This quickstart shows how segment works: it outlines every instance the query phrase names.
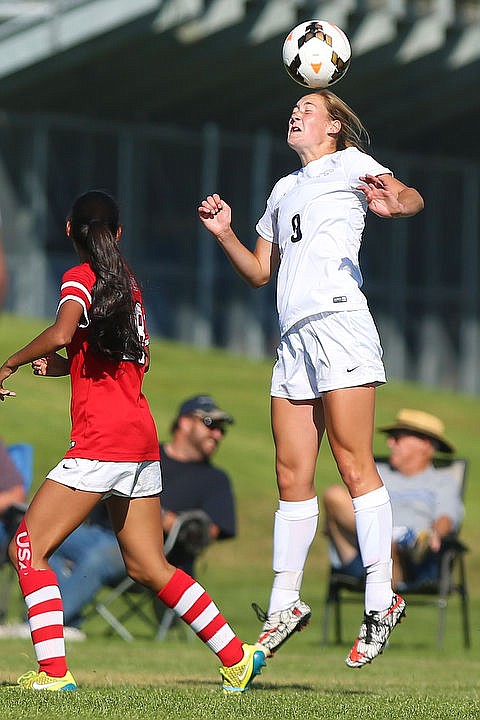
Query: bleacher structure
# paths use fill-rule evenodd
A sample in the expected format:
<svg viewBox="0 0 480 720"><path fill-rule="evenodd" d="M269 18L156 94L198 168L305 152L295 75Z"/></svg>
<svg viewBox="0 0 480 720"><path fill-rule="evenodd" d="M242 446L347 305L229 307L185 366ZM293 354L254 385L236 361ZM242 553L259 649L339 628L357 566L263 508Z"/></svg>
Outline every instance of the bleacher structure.
<svg viewBox="0 0 480 720"><path fill-rule="evenodd" d="M426 212L407 222L386 223L370 216L362 252L367 294L382 336L389 376L474 393L480 393L480 264L477 238L480 233L480 135L473 130L480 119L480 4L478 0L133 0L0 0L0 192L7 260L12 278L7 308L26 315L50 316L56 309L58 279L72 256L61 230L73 196L91 186L109 188L120 199L125 229L122 246L143 283L151 332L198 345L218 345L254 356L270 355L277 340L272 286L254 292L232 273L228 263L199 225L196 209L202 196L218 188L232 203L236 230L245 242L255 241L255 226L275 179L296 168L297 159L284 143L288 113L303 90L283 70L280 51L287 31L302 20L322 16L340 25L350 37L353 53L351 69L335 89L359 114L372 136L373 154L406 182L419 187L426 200Z"/></svg>

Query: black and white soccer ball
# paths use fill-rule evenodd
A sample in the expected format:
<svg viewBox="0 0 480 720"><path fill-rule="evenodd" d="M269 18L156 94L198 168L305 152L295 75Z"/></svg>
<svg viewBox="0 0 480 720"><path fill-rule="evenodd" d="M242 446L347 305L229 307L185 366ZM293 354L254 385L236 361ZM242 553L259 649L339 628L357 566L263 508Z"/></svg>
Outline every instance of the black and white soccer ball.
<svg viewBox="0 0 480 720"><path fill-rule="evenodd" d="M294 28L287 36L284 42L282 54L285 67L291 78L300 84L310 88L317 89L329 87L343 78L349 67L351 59L351 50L350 43L345 33L337 26L327 21L321 20L312 20L303 22Z"/></svg>

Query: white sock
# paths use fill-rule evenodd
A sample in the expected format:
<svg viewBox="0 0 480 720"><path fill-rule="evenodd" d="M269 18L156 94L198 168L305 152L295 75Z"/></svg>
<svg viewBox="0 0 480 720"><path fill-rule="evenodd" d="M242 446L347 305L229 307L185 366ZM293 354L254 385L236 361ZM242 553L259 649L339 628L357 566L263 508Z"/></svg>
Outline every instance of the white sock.
<svg viewBox="0 0 480 720"><path fill-rule="evenodd" d="M269 603L268 614L286 609L299 600L304 567L310 547L316 532L318 520L318 501L315 497L306 501L290 502L280 500L278 509L275 514L273 548L273 569L275 574Z"/></svg>
<svg viewBox="0 0 480 720"><path fill-rule="evenodd" d="M378 611L383 611L391 605L393 592L391 584L392 572L391 547L392 535L392 514L390 500L387 489L383 486L375 490L358 497L352 499L355 514L355 518L358 541L363 564L366 570L365 603L365 612Z"/></svg>

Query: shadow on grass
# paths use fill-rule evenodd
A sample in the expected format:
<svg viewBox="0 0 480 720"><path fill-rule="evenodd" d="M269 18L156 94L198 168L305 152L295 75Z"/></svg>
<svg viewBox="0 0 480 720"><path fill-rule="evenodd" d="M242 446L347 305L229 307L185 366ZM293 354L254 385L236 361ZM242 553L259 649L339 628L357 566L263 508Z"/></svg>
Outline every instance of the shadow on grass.
<svg viewBox="0 0 480 720"><path fill-rule="evenodd" d="M422 641L410 641L406 644L403 639L399 642L397 638L394 638L394 646L387 645L384 650L380 655L394 651L401 651L405 649L409 652L412 650L430 650L436 647L435 643L435 639ZM338 650L346 654L350 651L351 645L344 642L338 643L332 641L325 644L321 642L318 643L312 642L308 644L315 649L326 650Z"/></svg>
<svg viewBox="0 0 480 720"><path fill-rule="evenodd" d="M310 683L278 682L265 682L262 680L255 680L251 687L246 691L249 696L253 693L269 692L273 691L292 692L301 692L318 693L318 686ZM202 687L209 686L218 688L218 682L214 680L184 679L177 679L174 686L179 687L180 686L191 687ZM362 696L371 694L369 690L353 689L348 689L341 688L342 695ZM327 695L334 695L338 694L339 690L334 688L322 688L321 693Z"/></svg>

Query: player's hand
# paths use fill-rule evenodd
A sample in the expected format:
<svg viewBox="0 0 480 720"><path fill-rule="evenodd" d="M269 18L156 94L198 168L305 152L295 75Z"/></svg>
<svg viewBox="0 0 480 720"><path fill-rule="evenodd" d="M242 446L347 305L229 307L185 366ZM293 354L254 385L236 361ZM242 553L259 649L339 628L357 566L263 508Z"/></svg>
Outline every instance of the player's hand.
<svg viewBox="0 0 480 720"><path fill-rule="evenodd" d="M202 202L198 209L199 217L205 227L216 236L220 236L230 229L231 221L231 207L217 194L215 193L206 197Z"/></svg>
<svg viewBox="0 0 480 720"><path fill-rule="evenodd" d="M13 391L7 389L2 386L0 386L0 401L4 401L6 397L16 397L16 393Z"/></svg>
<svg viewBox="0 0 480 720"><path fill-rule="evenodd" d="M3 382L19 368L15 367L11 367L4 363L0 368L0 401L4 401L6 397L15 397L16 393L3 387Z"/></svg>
<svg viewBox="0 0 480 720"><path fill-rule="evenodd" d="M42 376L58 377L66 375L69 373L67 358L57 353L51 353L44 357L34 360L31 365L35 375Z"/></svg>
<svg viewBox="0 0 480 720"><path fill-rule="evenodd" d="M48 362L46 357L42 357L32 362L32 367L34 375L40 375L44 376L47 375L47 366Z"/></svg>
<svg viewBox="0 0 480 720"><path fill-rule="evenodd" d="M367 174L359 178L365 184L357 187L357 189L362 191L365 195L370 210L381 217L389 218L401 216L403 213L403 207L398 198L398 193L389 187L389 180L391 176L387 176L380 177Z"/></svg>

